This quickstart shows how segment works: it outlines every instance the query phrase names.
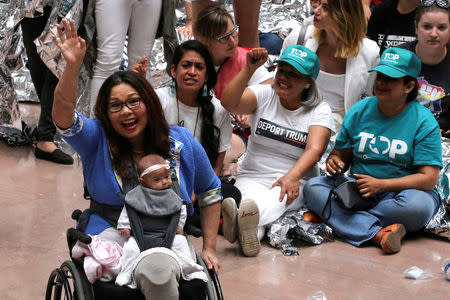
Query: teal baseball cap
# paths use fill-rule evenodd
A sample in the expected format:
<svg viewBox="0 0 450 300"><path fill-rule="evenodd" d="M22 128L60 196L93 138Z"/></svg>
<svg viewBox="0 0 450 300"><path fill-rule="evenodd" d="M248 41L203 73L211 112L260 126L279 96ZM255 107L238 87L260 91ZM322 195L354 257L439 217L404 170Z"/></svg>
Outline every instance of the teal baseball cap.
<svg viewBox="0 0 450 300"><path fill-rule="evenodd" d="M319 74L320 68L320 63L319 59L315 53L302 45L292 45L287 47L278 59L274 61L274 63L285 62L289 64L302 74L309 76L312 76L315 80Z"/></svg>
<svg viewBox="0 0 450 300"><path fill-rule="evenodd" d="M386 75L393 78L398 78L403 77L408 75L415 78L419 76L421 69L421 62L419 58L412 52L408 50L394 47L395 48L388 48L382 53L379 65L368 71L377 71Z"/></svg>

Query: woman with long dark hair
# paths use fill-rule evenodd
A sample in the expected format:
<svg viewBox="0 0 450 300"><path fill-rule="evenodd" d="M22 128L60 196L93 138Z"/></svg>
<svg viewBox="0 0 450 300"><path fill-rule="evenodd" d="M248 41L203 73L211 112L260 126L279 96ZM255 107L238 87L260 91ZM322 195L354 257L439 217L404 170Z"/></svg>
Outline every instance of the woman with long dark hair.
<svg viewBox="0 0 450 300"><path fill-rule="evenodd" d="M217 271L220 266L215 254L216 241L220 211L220 182L215 174L201 145L194 139L189 131L180 127L169 127L165 119L158 97L148 82L141 76L133 72L117 72L107 79L101 87L95 108L96 120L87 118L75 110L77 85L79 72L86 49L84 40L77 36L73 20L69 23L64 20L65 35L58 26L59 40L53 39L66 60L66 68L56 88L52 115L56 126L60 128L65 139L79 154L82 162L84 179L92 198L90 208L91 213L86 216L84 233L123 242L123 239L115 228L121 210L124 205L124 195L138 184L136 164L144 156L151 153L156 153L169 160L172 168L177 172L182 198L187 204L188 215L193 213L191 194L195 192L202 212L203 250L201 255L207 266ZM155 252L153 247L142 252L133 273L136 284L147 299L178 299L178 281L183 277L180 266L170 253L171 249Z"/></svg>
<svg viewBox="0 0 450 300"><path fill-rule="evenodd" d="M171 75L173 80L172 86L155 90L161 102L166 119L170 125L176 125L186 127L203 146L214 169L216 174L219 175L222 169L225 152L231 147L230 142L232 131L231 122L228 112L221 106L220 102L217 98L212 96L210 92L216 83L217 77L211 56L208 51L207 47L198 41L194 40L190 40L185 42L177 47L172 58Z"/></svg>

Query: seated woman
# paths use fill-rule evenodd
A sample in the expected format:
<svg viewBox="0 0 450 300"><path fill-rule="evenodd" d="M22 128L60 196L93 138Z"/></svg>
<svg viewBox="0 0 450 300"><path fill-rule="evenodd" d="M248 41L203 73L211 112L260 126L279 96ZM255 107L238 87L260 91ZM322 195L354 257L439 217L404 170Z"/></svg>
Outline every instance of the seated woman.
<svg viewBox="0 0 450 300"><path fill-rule="evenodd" d="M373 94L373 85L375 76L367 72L379 63L379 49L375 42L365 38L365 18L361 0L322 0L320 5L314 10L314 24L309 26L306 30L303 44L308 48L316 53L320 60L321 68L316 83L325 100L332 108L337 133L339 130L345 113L359 100ZM303 31L299 28L290 33L286 38L283 45L282 52L287 46L299 43L299 35Z"/></svg>
<svg viewBox="0 0 450 300"><path fill-rule="evenodd" d="M438 124L429 110L416 101L418 84L416 79L420 72L421 62L414 53L404 49L389 48L382 55L380 64L370 71L377 71L375 86L375 96L360 101L353 106L346 115L336 142L335 148L327 159L325 171L332 175L339 174L350 168L350 179L356 179L356 185L363 199L371 197L375 202L375 207L366 211L353 211L343 208L332 196L328 202L330 191L336 186L334 177L317 177L308 181L304 188L304 198L307 207L330 225L338 237L353 245L358 246L367 241L372 241L381 246L385 253L394 253L400 251L401 241L406 232L418 231L424 227L439 207L440 200L435 187L438 177L439 170L442 166L442 150Z"/></svg>
<svg viewBox="0 0 450 300"><path fill-rule="evenodd" d="M75 110L78 75L86 49L84 40L77 36L74 21L64 21L65 35L58 26L59 42L55 36L54 41L62 53L66 61L66 67L56 89L53 110L53 121L62 130L66 140L77 152L81 157L85 182L92 197L91 206L91 214L87 216L85 232L91 235L99 235L106 239L123 239L115 228L121 210L124 204L124 194L139 184L135 167L140 158L152 152L170 160L171 166L177 171L182 199L190 204L192 192L196 193L201 209L203 236L203 250L201 255L207 266L218 270L220 266L215 254L216 241L220 210L220 181L214 173L203 149L188 130L180 127L169 127L165 119L157 96L145 78L133 72L117 72L110 76L101 87L95 108L96 120L86 118ZM138 287L147 299L178 299L178 281L182 279L181 267L168 253L155 253L148 255L144 251L133 273ZM191 203L187 208L188 214L192 214L193 209Z"/></svg>
<svg viewBox="0 0 450 300"><path fill-rule="evenodd" d="M239 28L235 24L230 14L223 7L211 5L207 7L199 13L194 28L194 38L207 46L212 58L217 74L217 82L213 89L217 98L220 100L224 89L246 64L246 54L249 49L238 46L239 38L238 40ZM232 150L227 152L226 163L231 162L245 151L245 146L244 142L249 134L249 129L245 129L248 125L248 117L239 115L235 119L238 125L235 127L235 131L241 138L236 135L232 135ZM265 67L261 65L254 73L247 83L249 85L261 84L266 83L271 84L273 81L273 75L267 71Z"/></svg>
<svg viewBox="0 0 450 300"><path fill-rule="evenodd" d="M231 148L230 142L232 133L231 121L229 114L221 105L218 99L210 95L210 91L216 83L217 77L211 57L205 45L195 40L191 40L183 43L176 48L172 59L171 74L173 81L171 87L166 87L155 90L160 100L167 122L171 125L176 125L186 127L203 146L207 154L216 174L220 176L220 171L222 170L225 151Z"/></svg>
<svg viewBox="0 0 450 300"><path fill-rule="evenodd" d="M419 86L419 102L428 107L438 121L442 134L450 138L450 45L448 42L450 38L449 5L448 1L439 2L429 1L422 1L422 4L417 9L415 20L415 26L417 37L416 41L403 44L399 47L404 48L416 53L422 63L421 71L418 78Z"/></svg>
<svg viewBox="0 0 450 300"><path fill-rule="evenodd" d="M222 211L224 217L223 232L228 241L234 242L238 236L245 256L255 256L259 253L261 240L265 233L265 226L280 217L285 211L299 209L303 203L302 188L307 179L319 175L317 163L326 149L331 134L334 130L332 115L329 105L323 102L314 80L317 76L320 68L320 63L316 55L304 46L295 45L287 48L278 61L278 67L274 85L257 85L246 88L248 82L255 70L267 60L267 51L263 48L252 49L247 54L247 64L225 89L220 102L229 111L233 113L249 114L252 131L249 140L247 152L236 180L236 185L242 193L242 201L238 210L232 199L227 199L223 202Z"/></svg>

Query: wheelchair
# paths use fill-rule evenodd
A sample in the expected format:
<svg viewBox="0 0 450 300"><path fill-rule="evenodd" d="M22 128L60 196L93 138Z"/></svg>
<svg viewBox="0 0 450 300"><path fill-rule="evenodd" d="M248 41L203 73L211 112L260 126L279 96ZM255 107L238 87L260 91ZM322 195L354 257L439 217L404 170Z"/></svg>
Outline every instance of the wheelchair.
<svg viewBox="0 0 450 300"><path fill-rule="evenodd" d="M93 285L89 282L84 272L82 258L73 258L71 250L77 241L87 244L91 243L91 237L80 231L74 228L67 229L67 241L71 260L64 261L61 266L53 270L50 275L47 283L45 300L57 300L61 299L68 300L112 300L116 299L139 300L145 300L143 294L138 290L120 286L116 286L113 282L106 282L96 281ZM222 300L223 298L221 287L216 273L212 270L208 270L204 262L200 256L196 255L198 264L202 266L207 276L208 280L205 293L208 300ZM77 221L81 214L81 210L75 210L72 214L72 219Z"/></svg>

